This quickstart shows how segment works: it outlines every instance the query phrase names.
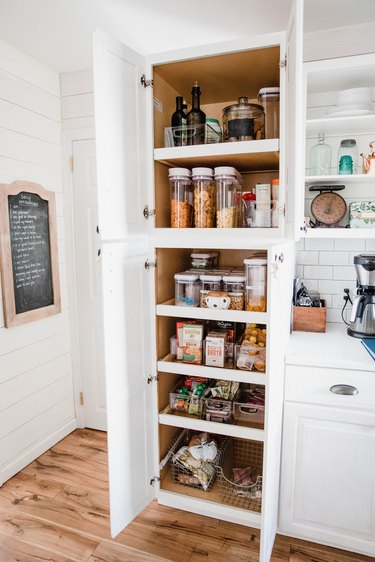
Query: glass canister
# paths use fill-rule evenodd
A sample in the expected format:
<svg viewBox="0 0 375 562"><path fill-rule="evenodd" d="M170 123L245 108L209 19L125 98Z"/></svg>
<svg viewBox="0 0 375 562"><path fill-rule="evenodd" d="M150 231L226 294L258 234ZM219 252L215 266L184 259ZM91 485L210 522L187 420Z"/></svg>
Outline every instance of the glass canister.
<svg viewBox="0 0 375 562"><path fill-rule="evenodd" d="M213 171L211 168L200 167L192 169L192 180L194 191L194 226L197 228L213 228L215 225L216 197L216 189L213 177Z"/></svg>
<svg viewBox="0 0 375 562"><path fill-rule="evenodd" d="M338 151L338 174L354 174L358 173L358 162L359 158L357 145L355 139L342 139ZM340 160L344 156L350 156L352 160L352 171L350 171L350 162L348 159Z"/></svg>
<svg viewBox="0 0 375 562"><path fill-rule="evenodd" d="M265 139L275 139L279 138L279 111L280 89L279 87L267 87L259 90L257 98L259 102L263 105L265 113Z"/></svg>
<svg viewBox="0 0 375 562"><path fill-rule="evenodd" d="M250 258L244 260L246 281L245 300L245 309L248 311L266 312L267 290L267 259L263 258Z"/></svg>
<svg viewBox="0 0 375 562"><path fill-rule="evenodd" d="M242 215L241 196L241 177L235 168L227 166L215 168L216 200L216 224L217 228L234 228L242 225L241 219Z"/></svg>
<svg viewBox="0 0 375 562"><path fill-rule="evenodd" d="M262 106L257 104L249 103L247 97L240 97L237 104L225 107L223 111L223 141L235 141L258 140L264 138L264 110Z"/></svg>
<svg viewBox="0 0 375 562"><path fill-rule="evenodd" d="M213 273L207 274L200 275L200 280L201 284L200 291L200 306L206 308L207 306L206 300L207 296L210 291L221 291L222 279L222 275L217 275Z"/></svg>
<svg viewBox="0 0 375 562"><path fill-rule="evenodd" d="M199 306L200 292L200 286L199 275L186 272L182 272L174 275L175 283L175 304L178 306L188 306L197 307Z"/></svg>
<svg viewBox="0 0 375 562"><path fill-rule="evenodd" d="M223 275L223 291L227 292L231 300L230 303L229 309L238 310L244 310L245 288L245 274L232 274L230 275Z"/></svg>
<svg viewBox="0 0 375 562"><path fill-rule="evenodd" d="M170 193L171 217L171 228L188 228L193 226L193 188L190 177L191 171L185 168L170 168L169 171Z"/></svg>

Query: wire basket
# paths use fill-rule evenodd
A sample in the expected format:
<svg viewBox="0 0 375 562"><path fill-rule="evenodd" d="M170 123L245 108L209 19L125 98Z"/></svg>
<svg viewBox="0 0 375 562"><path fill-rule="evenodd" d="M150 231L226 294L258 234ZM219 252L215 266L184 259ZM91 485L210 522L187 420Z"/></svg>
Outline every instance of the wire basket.
<svg viewBox="0 0 375 562"><path fill-rule="evenodd" d="M200 432L185 429L178 433L176 437L173 441L167 455L166 460L172 460L171 465L171 471L174 481L179 484L209 491L216 480L217 474L217 468L223 465L225 454L229 444L229 438L215 435L210 435L217 445L218 452L215 459L209 465L208 470L208 474L204 475L200 473L204 478L204 484L197 476L197 472L189 469L180 463L176 457L176 453L184 446L187 446L193 435Z"/></svg>
<svg viewBox="0 0 375 562"><path fill-rule="evenodd" d="M232 438L225 452L224 462L221 466L217 466L217 484L219 488L219 494L222 502L229 505L261 513L262 479L263 453L263 445L261 442ZM250 467L254 468L259 475L254 483L250 485L242 485L234 482L233 471L234 468L245 468Z"/></svg>

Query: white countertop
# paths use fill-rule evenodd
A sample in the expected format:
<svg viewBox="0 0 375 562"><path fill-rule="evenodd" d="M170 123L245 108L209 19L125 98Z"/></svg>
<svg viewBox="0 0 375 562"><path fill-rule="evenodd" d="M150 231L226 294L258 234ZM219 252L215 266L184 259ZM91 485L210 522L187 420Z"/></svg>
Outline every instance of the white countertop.
<svg viewBox="0 0 375 562"><path fill-rule="evenodd" d="M327 323L327 331L324 333L300 332L293 332L290 338L286 354L286 364L347 369L371 371L375 371L375 362L369 354L362 344L360 339L349 336L346 331L347 329L344 324L339 324Z"/></svg>

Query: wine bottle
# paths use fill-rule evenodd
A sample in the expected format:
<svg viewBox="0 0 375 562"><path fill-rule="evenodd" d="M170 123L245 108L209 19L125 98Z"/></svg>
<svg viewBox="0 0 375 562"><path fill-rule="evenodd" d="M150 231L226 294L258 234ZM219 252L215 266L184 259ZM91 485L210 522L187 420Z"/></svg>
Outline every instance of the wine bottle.
<svg viewBox="0 0 375 562"><path fill-rule="evenodd" d="M192 89L192 109L188 112L187 117L188 135L188 144L195 145L200 144L204 144L205 140L205 129L204 125L206 121L206 116L204 112L200 109L200 97L201 93L200 88L196 81Z"/></svg>
<svg viewBox="0 0 375 562"><path fill-rule="evenodd" d="M183 96L176 96L176 111L172 114L171 121L171 126L174 128L172 132L174 140L174 146L179 146L186 145L186 121L187 123L186 115L183 109Z"/></svg>

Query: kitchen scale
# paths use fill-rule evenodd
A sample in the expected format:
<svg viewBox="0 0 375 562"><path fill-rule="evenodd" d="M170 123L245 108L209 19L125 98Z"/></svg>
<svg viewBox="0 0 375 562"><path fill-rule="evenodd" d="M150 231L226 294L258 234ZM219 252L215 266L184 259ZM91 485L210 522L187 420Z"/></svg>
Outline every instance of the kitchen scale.
<svg viewBox="0 0 375 562"><path fill-rule="evenodd" d="M321 192L311 201L311 212L316 222L312 225L313 227L328 228L339 228L339 223L344 217L347 211L347 205L344 199L336 192L344 189L345 185L314 185L309 187L309 191L313 192L317 191Z"/></svg>

